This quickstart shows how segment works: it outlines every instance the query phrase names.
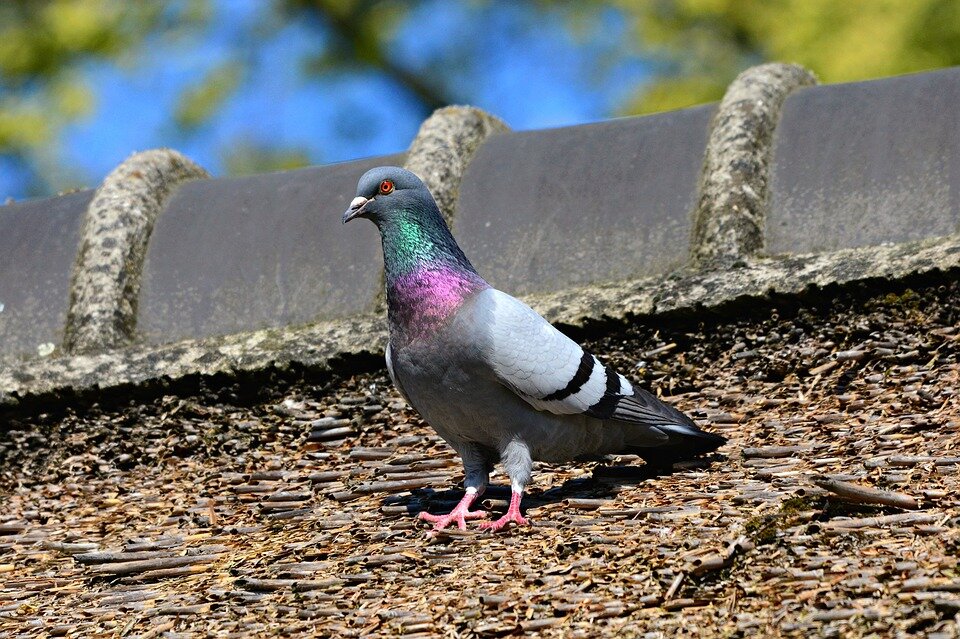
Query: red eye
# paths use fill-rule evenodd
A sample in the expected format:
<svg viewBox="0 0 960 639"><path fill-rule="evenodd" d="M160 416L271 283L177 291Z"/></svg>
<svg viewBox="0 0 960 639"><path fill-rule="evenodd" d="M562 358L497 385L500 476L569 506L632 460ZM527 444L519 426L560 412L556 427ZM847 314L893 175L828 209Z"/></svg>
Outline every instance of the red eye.
<svg viewBox="0 0 960 639"><path fill-rule="evenodd" d="M385 195L391 193L394 189L394 183L390 180L385 180L381 182L379 188L379 192Z"/></svg>

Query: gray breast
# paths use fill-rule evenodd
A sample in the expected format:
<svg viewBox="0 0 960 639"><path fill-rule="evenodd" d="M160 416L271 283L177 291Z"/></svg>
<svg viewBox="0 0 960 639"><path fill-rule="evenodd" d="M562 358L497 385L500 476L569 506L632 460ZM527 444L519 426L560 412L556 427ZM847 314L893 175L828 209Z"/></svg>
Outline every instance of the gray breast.
<svg viewBox="0 0 960 639"><path fill-rule="evenodd" d="M462 348L453 341L445 341L444 357L431 345L414 344L393 355L394 371L407 394L411 404L438 433L458 451L463 442L472 442L493 450L499 450L515 437L527 443L533 459L552 462L568 461L587 455L614 452L623 448L623 433L620 425L606 424L583 415L558 415L536 410L492 377L489 371L468 358L450 357Z"/></svg>

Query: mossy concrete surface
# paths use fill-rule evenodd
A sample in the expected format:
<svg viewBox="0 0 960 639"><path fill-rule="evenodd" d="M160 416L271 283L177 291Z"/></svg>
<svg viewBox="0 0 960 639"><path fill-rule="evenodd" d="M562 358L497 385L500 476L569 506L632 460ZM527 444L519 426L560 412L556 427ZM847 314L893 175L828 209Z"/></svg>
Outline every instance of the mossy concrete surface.
<svg viewBox="0 0 960 639"><path fill-rule="evenodd" d="M63 346L66 352L76 354L101 351L126 345L134 335L144 257L155 222L170 196L184 181L209 177L206 171L178 152L168 149L160 149L134 154L111 172L97 191L87 209L79 250L71 282L69 311L65 328Z"/></svg>
<svg viewBox="0 0 960 639"><path fill-rule="evenodd" d="M465 172L478 148L492 135L509 131L509 127L500 119L477 108L466 106L448 106L438 110L423 122L407 153L405 168L417 174L429 188L449 225L455 218L461 183Z"/></svg>
<svg viewBox="0 0 960 639"><path fill-rule="evenodd" d="M579 328L595 322L622 321L631 317L664 314L694 314L731 305L745 305L772 295L798 295L814 288L876 280L898 280L918 275L928 275L960 268L960 239L952 237L936 241L923 241L904 245L850 249L830 254L755 260L743 266L722 271L678 273L666 280L650 278L575 289L559 293L526 297L526 301L552 322ZM104 353L27 362L18 367L0 370L0 405L11 406L40 397L69 397L101 388L142 384L155 380L173 381L196 375L233 375L295 365L330 371L347 358L382 354L386 343L385 319L381 314L293 327L265 330L154 347L136 347Z"/></svg>
<svg viewBox="0 0 960 639"><path fill-rule="evenodd" d="M936 144L935 130L953 141L955 118L937 111L920 125L925 93L960 91L960 71L923 74L854 86L812 87L814 76L797 65L768 63L741 73L721 103L671 113L542 131L510 132L502 121L473 107L444 107L427 119L405 154L267 175L201 181L204 171L175 152L163 150L134 155L105 181L88 207L59 351L52 342L25 361L11 361L5 341L0 344L0 404L13 405L104 389L168 383L198 376L233 375L300 366L322 371L381 354L385 343L380 252L373 227L343 229L338 220L361 173L375 164L402 164L423 176L465 250L495 287L523 297L552 321L574 327L646 316L700 313L774 295L800 295L808 290L871 280L899 280L958 268L957 213L942 189L952 189L952 175L940 170L937 188L907 190L922 202L918 227L888 243L850 246L839 240L829 252L770 252L770 206L791 171L777 171L783 157L796 168L799 159L783 146L798 134L778 136L777 128L801 115L811 123L810 96L870 95L883 115L883 99L909 101L913 120L886 124L917 129L916 145L898 129L896 151L919 157L933 151L948 166L960 144ZM18 309L21 330L28 311L50 332L49 317L60 318L58 305ZM863 224L873 223L876 202L889 188L875 181L866 186L877 191L859 214ZM793 235L812 234L806 218L794 216ZM858 166L864 171L878 169L873 155ZM910 217L916 207L904 201L901 215ZM843 135L830 143L842 153ZM0 335L5 335L4 312L0 309ZM790 103L808 105L791 112Z"/></svg>
<svg viewBox="0 0 960 639"><path fill-rule="evenodd" d="M704 162L694 228L693 261L703 267L731 265L746 256L757 255L764 247L772 140L779 120L782 105L789 94L799 88L816 84L815 75L798 65L772 63L753 67L741 73L728 88L715 116Z"/></svg>

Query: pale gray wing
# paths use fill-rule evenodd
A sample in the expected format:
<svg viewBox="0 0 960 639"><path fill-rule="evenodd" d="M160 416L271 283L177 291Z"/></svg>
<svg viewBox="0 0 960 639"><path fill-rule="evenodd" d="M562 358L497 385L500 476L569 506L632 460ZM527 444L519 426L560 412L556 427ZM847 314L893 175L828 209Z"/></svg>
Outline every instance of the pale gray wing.
<svg viewBox="0 0 960 639"><path fill-rule="evenodd" d="M490 288L478 296L476 309L486 331L484 356L500 382L510 388L533 407L557 414L585 414L600 419L671 428L688 435L700 432L690 418L642 389L635 389L625 377L604 364L554 327L531 308L511 296Z"/></svg>
<svg viewBox="0 0 960 639"><path fill-rule="evenodd" d="M408 404L412 405L408 397L396 375L392 358L392 351L390 342L388 341L386 348L385 356L386 364L389 376L394 385Z"/></svg>
<svg viewBox="0 0 960 639"><path fill-rule="evenodd" d="M625 378L604 365L522 302L495 289L488 289L476 297L475 311L479 328L486 336L482 355L499 380L535 408L557 414L588 413L610 393L619 398L633 394L633 388Z"/></svg>

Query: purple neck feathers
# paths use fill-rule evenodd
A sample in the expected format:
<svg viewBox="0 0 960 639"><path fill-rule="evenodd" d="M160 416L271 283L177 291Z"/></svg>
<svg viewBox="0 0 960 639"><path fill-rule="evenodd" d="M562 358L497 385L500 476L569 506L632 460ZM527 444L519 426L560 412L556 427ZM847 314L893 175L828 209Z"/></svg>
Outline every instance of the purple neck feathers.
<svg viewBox="0 0 960 639"><path fill-rule="evenodd" d="M442 327L468 298L489 286L472 266L454 239L432 199L420 205L394 211L390 217L381 219L378 223L382 235L391 343L397 348L420 338L429 337Z"/></svg>
<svg viewBox="0 0 960 639"><path fill-rule="evenodd" d="M387 286L388 313L392 340L398 348L420 338L431 336L443 326L468 298L490 286L476 273L453 264L424 262L393 279Z"/></svg>

